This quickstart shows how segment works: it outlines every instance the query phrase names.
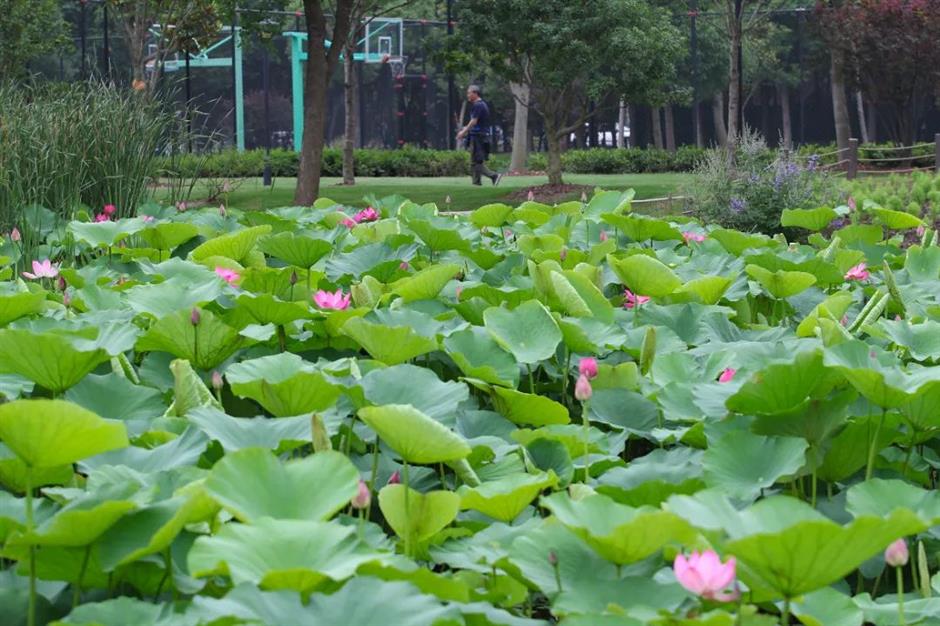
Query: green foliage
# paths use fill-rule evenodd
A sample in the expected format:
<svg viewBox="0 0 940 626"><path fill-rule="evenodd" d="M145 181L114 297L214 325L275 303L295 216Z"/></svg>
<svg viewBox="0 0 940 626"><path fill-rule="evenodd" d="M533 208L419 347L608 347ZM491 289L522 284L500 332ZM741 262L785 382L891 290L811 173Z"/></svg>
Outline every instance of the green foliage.
<svg viewBox="0 0 940 626"><path fill-rule="evenodd" d="M53 0L11 0L3 4L3 9L0 13L0 84L26 76L29 72L29 63L40 56L57 49L66 43L66 25L63 19L60 3Z"/></svg>

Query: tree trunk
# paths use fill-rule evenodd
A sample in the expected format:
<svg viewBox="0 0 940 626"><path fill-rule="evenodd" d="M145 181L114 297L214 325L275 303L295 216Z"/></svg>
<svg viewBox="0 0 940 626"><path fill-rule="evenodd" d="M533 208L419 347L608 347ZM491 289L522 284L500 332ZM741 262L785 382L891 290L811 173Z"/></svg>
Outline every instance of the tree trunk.
<svg viewBox="0 0 940 626"><path fill-rule="evenodd" d="M720 91L713 97L712 104L712 109L716 140L719 146L724 147L727 145L727 130L725 124L725 116L723 95Z"/></svg>
<svg viewBox="0 0 940 626"><path fill-rule="evenodd" d="M729 73L727 138L736 143L742 129L739 128L740 108L743 104L740 100L739 86L741 73L737 51L741 37L740 22L732 20L730 48Z"/></svg>
<svg viewBox="0 0 940 626"><path fill-rule="evenodd" d="M792 149L792 121L790 105L790 95L788 87L784 84L778 85L778 96L780 100L782 123L783 147L788 150Z"/></svg>
<svg viewBox="0 0 940 626"><path fill-rule="evenodd" d="M510 88L515 100L515 109L511 159L509 172L520 172L525 171L528 157L528 142L529 86L525 84L510 83Z"/></svg>
<svg viewBox="0 0 940 626"><path fill-rule="evenodd" d="M841 60L833 53L830 69L831 92L834 114L835 130L838 150L848 150L851 131L850 121L845 91Z"/></svg>
<svg viewBox="0 0 940 626"><path fill-rule="evenodd" d="M619 105L618 118L616 142L616 147L621 149L625 147L626 145L625 129L627 121L627 104L622 100L620 100Z"/></svg>
<svg viewBox="0 0 940 626"><path fill-rule="evenodd" d="M342 175L344 185L355 185L355 142L359 134L358 127L358 94L354 56L354 37L351 45L347 45L344 54L344 69L345 121Z"/></svg>
<svg viewBox="0 0 940 626"><path fill-rule="evenodd" d="M863 98L861 91L856 91L855 95L861 138L863 143L869 143L870 140L865 113Z"/></svg>
<svg viewBox="0 0 940 626"><path fill-rule="evenodd" d="M693 115L695 118L695 128L696 134L695 141L698 148L705 148L705 139L704 126L701 109L701 102L695 102L692 109Z"/></svg>
<svg viewBox="0 0 940 626"><path fill-rule="evenodd" d="M651 128L653 136L653 141L654 147L661 150L664 148L661 115L661 107L651 107Z"/></svg>
<svg viewBox="0 0 940 626"><path fill-rule="evenodd" d="M867 128L869 135L869 140L873 143L878 141L877 107L874 102L869 102L867 113L868 115L867 124Z"/></svg>
<svg viewBox="0 0 940 626"><path fill-rule="evenodd" d="M676 153L676 140L674 120L673 109L672 105L666 105L664 108L666 149L672 153Z"/></svg>
<svg viewBox="0 0 940 626"><path fill-rule="evenodd" d="M561 153L561 136L552 128L546 127L546 139L548 151L548 161L547 172L549 185L559 185L563 184L562 174Z"/></svg>

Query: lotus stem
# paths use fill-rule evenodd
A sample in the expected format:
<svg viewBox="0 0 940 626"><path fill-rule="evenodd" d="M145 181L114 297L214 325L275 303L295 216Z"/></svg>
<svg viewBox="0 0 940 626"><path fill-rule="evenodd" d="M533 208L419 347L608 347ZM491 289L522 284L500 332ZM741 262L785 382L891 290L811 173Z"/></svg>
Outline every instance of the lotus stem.
<svg viewBox="0 0 940 626"><path fill-rule="evenodd" d="M817 470L815 466L812 472L811 483L811 504L814 509L817 503Z"/></svg>
<svg viewBox="0 0 940 626"><path fill-rule="evenodd" d="M589 401L587 400L582 403L582 419L583 427L584 449L584 471L583 480L584 484L587 484L589 479L589 432L590 427L589 418Z"/></svg>
<svg viewBox="0 0 940 626"><path fill-rule="evenodd" d="M869 449L868 460L866 468L865 478L866 482L872 478L875 460L877 455L877 445L886 415L886 409L883 408L882 414L879 420L875 430L874 436L870 442Z"/></svg>
<svg viewBox="0 0 940 626"><path fill-rule="evenodd" d="M36 620L36 600L35 545L31 542L29 548L29 590L27 620L27 626L35 626ZM27 536L31 536L34 527L32 492L32 468L27 465L25 473L26 524Z"/></svg>
<svg viewBox="0 0 940 626"><path fill-rule="evenodd" d="M906 626L906 621L904 611L904 593L903 580L902 567L896 567L896 577L898 601L898 617L900 626Z"/></svg>
<svg viewBox="0 0 940 626"><path fill-rule="evenodd" d="M529 392L533 395L535 392L535 386L533 372L531 364L527 364L529 384Z"/></svg>
<svg viewBox="0 0 940 626"><path fill-rule="evenodd" d="M409 473L409 466L407 460L403 460L402 481L405 488L404 500L406 524L410 524L410 518L409 495L410 488ZM410 538L410 532L406 531L404 539L405 547L405 554L409 557L411 553Z"/></svg>
<svg viewBox="0 0 940 626"><path fill-rule="evenodd" d="M790 622L791 605L791 601L789 597L786 597L784 600L783 611L782 609L780 624L782 626L789 626Z"/></svg>
<svg viewBox="0 0 940 626"><path fill-rule="evenodd" d="M72 607L73 609L77 607L80 602L81 596L83 578L85 573L90 556L91 546L89 543L86 547L78 577L73 590Z"/></svg>
<svg viewBox="0 0 940 626"><path fill-rule="evenodd" d="M277 336L280 353L286 352L286 333L285 329L283 325L277 325Z"/></svg>

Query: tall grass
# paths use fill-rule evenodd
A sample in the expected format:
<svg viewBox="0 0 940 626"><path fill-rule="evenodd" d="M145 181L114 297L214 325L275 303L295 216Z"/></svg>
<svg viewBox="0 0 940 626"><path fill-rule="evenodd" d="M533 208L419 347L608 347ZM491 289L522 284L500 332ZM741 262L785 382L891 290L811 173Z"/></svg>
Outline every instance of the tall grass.
<svg viewBox="0 0 940 626"><path fill-rule="evenodd" d="M31 86L0 85L0 227L4 231L21 223L25 208L32 206L45 206L63 219L70 219L76 209L84 205L97 212L106 204L116 205L120 216L132 215L149 194L148 186L160 148L166 144L175 119L157 104L134 93L129 93L101 84Z"/></svg>

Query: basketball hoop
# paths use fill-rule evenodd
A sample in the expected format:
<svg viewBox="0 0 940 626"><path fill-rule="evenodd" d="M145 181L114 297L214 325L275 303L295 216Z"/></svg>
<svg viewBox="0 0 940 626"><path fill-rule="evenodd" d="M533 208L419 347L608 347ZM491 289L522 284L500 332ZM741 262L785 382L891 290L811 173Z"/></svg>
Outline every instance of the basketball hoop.
<svg viewBox="0 0 940 626"><path fill-rule="evenodd" d="M389 57L387 61L382 61L389 64L393 78L402 78L405 74L407 63L406 57Z"/></svg>

